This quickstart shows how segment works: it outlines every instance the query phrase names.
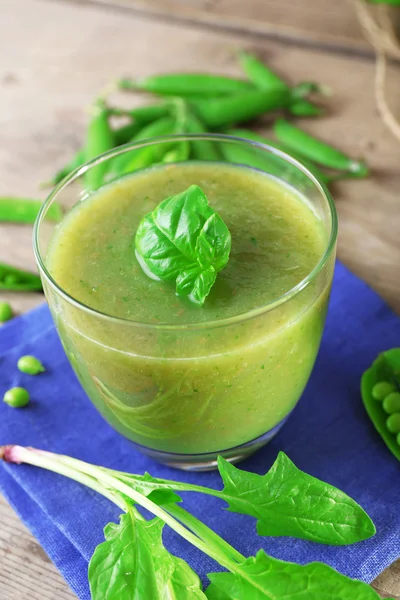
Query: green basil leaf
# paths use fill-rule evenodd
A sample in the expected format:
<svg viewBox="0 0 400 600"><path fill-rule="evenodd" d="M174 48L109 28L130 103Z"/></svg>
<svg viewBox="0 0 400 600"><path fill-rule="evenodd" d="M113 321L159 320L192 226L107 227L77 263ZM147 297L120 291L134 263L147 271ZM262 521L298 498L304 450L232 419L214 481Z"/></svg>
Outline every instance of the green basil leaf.
<svg viewBox="0 0 400 600"><path fill-rule="evenodd" d="M202 305L214 284L218 272L224 268L228 262L231 245L231 235L226 225L219 215L209 206L207 198L199 186L193 185L186 190L161 202L153 211L144 217L139 225L135 238L136 256L144 272L150 277L159 280L176 282L177 295L186 296L195 304Z"/></svg>
<svg viewBox="0 0 400 600"><path fill-rule="evenodd" d="M106 541L97 546L90 562L88 573L92 600L135 600L139 598L148 598L154 600L205 600L197 574L181 559L174 556L165 549L162 542L162 534L163 522L157 518L148 521L136 519L131 511L122 515L119 524L110 523L104 530Z"/></svg>
<svg viewBox="0 0 400 600"><path fill-rule="evenodd" d="M379 600L380 595L368 585L360 581L353 580L339 573L327 565L318 562L310 563L304 566L279 560L266 555L264 551L260 550L255 557L250 557L238 567L237 573L213 573L208 575L211 582L205 593L208 600L326 600Z"/></svg>
<svg viewBox="0 0 400 600"><path fill-rule="evenodd" d="M221 457L218 458L218 468L224 483L224 488L220 496L228 502L230 511L253 516L257 519L257 533L263 536L289 536L332 545L342 545L351 544L368 538L375 534L374 524L366 513L354 500L338 489L299 470L284 453L280 452L276 461L267 474L263 476L238 469Z"/></svg>

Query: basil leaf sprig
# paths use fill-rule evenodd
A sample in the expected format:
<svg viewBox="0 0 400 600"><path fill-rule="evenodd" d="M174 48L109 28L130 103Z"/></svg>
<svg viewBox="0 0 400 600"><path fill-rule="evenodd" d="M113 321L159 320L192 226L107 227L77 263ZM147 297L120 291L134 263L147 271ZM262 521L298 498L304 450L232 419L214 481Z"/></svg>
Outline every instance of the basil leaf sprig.
<svg viewBox="0 0 400 600"><path fill-rule="evenodd" d="M228 261L231 247L231 236L227 226L219 215L210 207L206 196L199 186L191 185L188 189L163 201L150 213L143 218L138 227L135 240L136 256L144 272L153 279L165 281L174 281L176 285L176 293L181 296L187 296L192 303L202 306L216 280L217 273L225 267Z"/></svg>
<svg viewBox="0 0 400 600"><path fill-rule="evenodd" d="M119 524L109 523L104 530L106 541L97 546L90 562L88 571L92 600L134 600L139 597L155 600L230 600L300 600L306 599L343 600L379 600L378 594L366 584L349 579L325 564L316 562L303 566L269 557L262 549L248 559L202 522L176 503L182 500L175 492L182 490L200 492L216 496L229 502L231 510L255 516L254 512L260 508L259 523L268 518L274 522L267 534L288 535L332 543L342 543L340 527L349 525L346 541L352 543L373 535L375 529L368 515L351 499L339 490L302 472L282 452L267 475L261 476L235 468L220 457L217 464L225 486L221 492L200 486L154 478L147 474L133 475L89 464L70 457L19 446L0 446L0 457L9 462L30 464L64 475L100 493L125 511ZM185 561L171 554L162 543L162 529L165 524L194 546L213 559L229 572L209 574L211 585L203 592L198 576ZM302 530L300 526L303 518L310 520L315 505L314 523ZM154 515L153 520L146 520L138 510L139 505ZM289 519L284 515L290 504ZM338 536L334 530L338 523L339 529ZM280 526L279 514L284 521ZM271 510L265 507L270 502Z"/></svg>

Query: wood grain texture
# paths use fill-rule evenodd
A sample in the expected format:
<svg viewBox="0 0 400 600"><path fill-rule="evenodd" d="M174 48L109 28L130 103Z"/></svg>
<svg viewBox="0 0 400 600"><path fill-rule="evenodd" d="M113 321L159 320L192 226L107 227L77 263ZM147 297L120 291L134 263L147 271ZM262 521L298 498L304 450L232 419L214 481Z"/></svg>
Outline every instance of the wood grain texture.
<svg viewBox="0 0 400 600"><path fill-rule="evenodd" d="M83 4L101 4L112 7L117 7L143 14L170 20L186 21L194 24L198 24L266 37L284 40L288 42L338 51L343 51L372 56L370 45L366 42L352 6L352 0L309 0L305 1L293 0L254 0L248 1L236 0L74 0Z"/></svg>
<svg viewBox="0 0 400 600"><path fill-rule="evenodd" d="M0 593L1 600L71 600L76 598L39 544L32 536L6 502L0 497L0 560L1 564Z"/></svg>
<svg viewBox="0 0 400 600"><path fill-rule="evenodd" d="M399 191L400 187L399 146L387 133L376 113L372 96L373 65L368 61L272 41L175 23L166 24L126 11L114 11L98 5L69 4L42 0L24 0L24 9L14 0L2 0L0 30L0 194L35 195L38 182L46 179L67 160L83 140L87 115L84 108L111 80L126 74L141 75L169 70L200 70L239 75L233 52L238 46L253 49L291 81L314 79L326 83L336 94L327 101L328 113L323 119L303 122L305 128L338 145L353 155L365 155L373 170L372 176L366 181L349 181L338 184L334 192L340 219L339 256L354 272L368 281L396 310L400 311ZM7 567L0 569L0 600L66 600L73 597L62 579L10 508L3 502L0 506L0 556ZM0 261L12 262L25 268L34 267L31 245L31 227L4 225L0 227ZM383 596L400 597L400 566L392 568L379 578L377 585ZM12 295L2 294L0 299L9 299L17 311L24 311L44 300L40 294ZM399 110L400 82L398 69L392 65L393 74L390 92L393 108ZM305 0L300 4L313 6L314 0ZM19 36L24 31L23 44Z"/></svg>

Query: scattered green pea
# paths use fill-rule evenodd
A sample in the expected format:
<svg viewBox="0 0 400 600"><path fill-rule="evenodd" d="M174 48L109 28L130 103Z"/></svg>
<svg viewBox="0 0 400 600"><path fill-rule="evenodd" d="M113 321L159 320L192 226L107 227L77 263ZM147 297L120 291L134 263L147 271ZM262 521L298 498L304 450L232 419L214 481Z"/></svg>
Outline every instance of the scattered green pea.
<svg viewBox="0 0 400 600"><path fill-rule="evenodd" d="M395 434L400 433L400 411L389 416L386 422L386 426L387 428L390 432Z"/></svg>
<svg viewBox="0 0 400 600"><path fill-rule="evenodd" d="M7 321L11 319L13 315L12 309L9 303L5 302L0 302L0 323L6 322Z"/></svg>
<svg viewBox="0 0 400 600"><path fill-rule="evenodd" d="M400 412L400 393L396 392L392 392L384 399L383 404L383 409L384 409L386 413L391 414L398 412Z"/></svg>
<svg viewBox="0 0 400 600"><path fill-rule="evenodd" d="M30 398L28 391L24 388L20 387L13 387L6 392L2 400L7 404L12 407L19 408L26 406L29 402Z"/></svg>
<svg viewBox="0 0 400 600"><path fill-rule="evenodd" d="M394 385L387 381L380 381L373 386L372 390L372 394L373 398L379 401L383 401L390 393L395 391L395 389Z"/></svg>
<svg viewBox="0 0 400 600"><path fill-rule="evenodd" d="M46 370L40 360L30 355L26 355L21 357L18 361L17 366L20 371L26 374L35 375Z"/></svg>

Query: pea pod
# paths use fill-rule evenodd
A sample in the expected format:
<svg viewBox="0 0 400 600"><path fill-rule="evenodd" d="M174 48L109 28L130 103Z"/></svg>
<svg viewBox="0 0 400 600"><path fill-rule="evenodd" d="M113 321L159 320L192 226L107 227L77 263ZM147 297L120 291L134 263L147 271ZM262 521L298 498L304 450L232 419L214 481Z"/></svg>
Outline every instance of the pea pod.
<svg viewBox="0 0 400 600"><path fill-rule="evenodd" d="M202 140L191 140L191 150L192 158L196 160L215 161L220 160L220 155L214 143L209 140L206 139ZM187 129L190 134L204 134L208 132L203 124L193 113L189 113L187 120Z"/></svg>
<svg viewBox="0 0 400 600"><path fill-rule="evenodd" d="M320 181L326 184L328 184L330 180L329 176L321 171L315 164L302 157L300 157L280 144L250 130L242 129L232 129L225 132L230 135L262 143L276 148L296 158L302 164ZM294 166L293 171L299 172ZM281 166L283 161L279 159ZM282 166L281 171L282 173Z"/></svg>
<svg viewBox="0 0 400 600"><path fill-rule="evenodd" d="M246 147L233 143L227 142L221 145L222 153L226 161L241 165L247 166L280 178L284 179L301 191L307 192L310 187L310 182L306 175L293 166L287 163L278 156L264 152L260 148L254 147Z"/></svg>
<svg viewBox="0 0 400 600"><path fill-rule="evenodd" d="M152 164L161 160L167 149L167 145L149 145L118 156L114 159L110 168L113 176L120 176L124 174L150 166ZM139 131L139 133L131 140L137 142L156 137L175 133L175 128L176 122L174 118L170 117L164 117L147 125Z"/></svg>
<svg viewBox="0 0 400 600"><path fill-rule="evenodd" d="M119 146L128 142L138 133L143 126L141 123L136 122L132 122L114 130L113 134L114 136L115 146Z"/></svg>
<svg viewBox="0 0 400 600"><path fill-rule="evenodd" d="M374 426L389 449L398 460L400 460L400 446L397 440L397 427L393 427L392 423L400 420L400 412L395 413L388 416L383 406L384 399L378 394L379 388L383 389L383 383L389 383L388 390L398 389L400 384L400 348L394 348L380 354L368 370L363 375L361 381L361 393L363 402L366 410ZM394 428L394 432L389 430ZM389 391L389 394L394 392Z"/></svg>
<svg viewBox="0 0 400 600"><path fill-rule="evenodd" d="M223 157L226 162L247 166L278 176L281 174L282 170L278 162L274 160L275 157L266 155L259 149L255 147L245 147L233 142L224 142L220 147Z"/></svg>
<svg viewBox="0 0 400 600"><path fill-rule="evenodd" d="M188 160L190 153L190 143L186 140L181 142L180 142L166 153L162 159L162 163L168 163L183 162Z"/></svg>
<svg viewBox="0 0 400 600"><path fill-rule="evenodd" d="M197 115L204 123L207 127L218 128L226 126L233 123L241 122L250 120L259 116L263 113L287 107L290 100L290 94L285 90L272 90L268 91L258 90L253 90L226 97L214 99L207 99L196 101L192 101L192 105Z"/></svg>
<svg viewBox="0 0 400 600"><path fill-rule="evenodd" d="M238 79L217 75L197 73L196 74L172 73L174 74L158 75L135 79L123 79L118 82L120 89L127 89L140 90L156 94L168 96L173 96L200 95L203 97L211 97L228 95L252 89L251 83Z"/></svg>
<svg viewBox="0 0 400 600"><path fill-rule="evenodd" d="M240 51L238 55L240 66L249 79L254 83L257 88L270 90L273 89L280 89L289 90L289 86L275 73L262 62L253 55L244 51Z"/></svg>
<svg viewBox="0 0 400 600"><path fill-rule="evenodd" d="M108 114L116 116L127 116L131 118L142 126L155 120L169 115L171 111L171 106L166 103L162 104L157 104L146 106L142 106L132 109L108 108Z"/></svg>
<svg viewBox="0 0 400 600"><path fill-rule="evenodd" d="M50 185L55 185L67 176L74 170L85 163L86 159L86 153L85 148L81 148L67 164L55 174L53 178L47 182L42 183L42 187L46 187ZM115 146L118 146L128 142L140 129L143 125L137 122L133 122L116 129L113 131Z"/></svg>
<svg viewBox="0 0 400 600"><path fill-rule="evenodd" d="M316 116L321 113L321 109L303 98L310 93L319 90L318 84L305 82L292 89L273 71L253 55L243 51L239 51L239 62L243 70L248 77L259 89L266 90L280 89L288 92L292 98L292 100L289 105L289 109L291 113L297 116Z"/></svg>
<svg viewBox="0 0 400 600"><path fill-rule="evenodd" d="M88 161L93 159L99 155L113 148L115 143L114 137L108 121L108 113L106 108L100 100L93 108L93 114L88 127L86 145L86 160ZM104 161L89 169L85 174L85 188L89 191L95 190L103 184L104 179L108 166L108 161Z"/></svg>
<svg viewBox="0 0 400 600"><path fill-rule="evenodd" d="M34 223L39 212L43 204L43 200L36 200L27 198L5 197L0 197L0 222L8 222L30 224ZM62 211L60 205L56 203L53 203L46 212L46 219L52 221L58 222L62 217Z"/></svg>
<svg viewBox="0 0 400 600"><path fill-rule="evenodd" d="M131 123L120 129L115 132L115 140L122 143L117 143L117 147L126 143L132 143L136 141L140 133L152 125L150 124L143 127L137 123ZM112 178L121 174L126 163L127 163L129 156L127 153L123 153L118 155L111 160L107 170L107 174L108 178Z"/></svg>
<svg viewBox="0 0 400 600"><path fill-rule="evenodd" d="M42 291L42 286L41 281L39 276L33 273L28 272L0 262L0 290L17 291Z"/></svg>
<svg viewBox="0 0 400 600"><path fill-rule="evenodd" d="M310 135L283 119L278 119L274 125L274 131L277 138L281 142L289 149L296 152L300 155L313 161L320 165L341 171L346 171L357 177L365 177L368 173L368 169L365 162L352 159L348 156L340 151Z"/></svg>
<svg viewBox="0 0 400 600"><path fill-rule="evenodd" d="M324 112L322 108L304 99L299 99L293 101L290 106L290 113L295 116L304 117L309 117L320 116Z"/></svg>
<svg viewBox="0 0 400 600"><path fill-rule="evenodd" d="M42 186L52 185L56 185L61 181L70 173L75 169L85 163L85 148L80 148L73 157L64 167L57 171L53 178L49 182L45 182Z"/></svg>

